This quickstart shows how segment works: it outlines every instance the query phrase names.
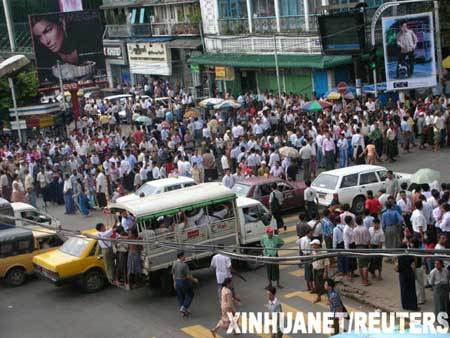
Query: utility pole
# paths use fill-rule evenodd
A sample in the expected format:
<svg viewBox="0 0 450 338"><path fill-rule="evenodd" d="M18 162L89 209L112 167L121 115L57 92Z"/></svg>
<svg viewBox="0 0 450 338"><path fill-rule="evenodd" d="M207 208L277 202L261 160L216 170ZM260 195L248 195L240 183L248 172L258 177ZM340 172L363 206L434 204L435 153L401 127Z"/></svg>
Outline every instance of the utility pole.
<svg viewBox="0 0 450 338"><path fill-rule="evenodd" d="M67 113L67 109L65 99L64 91L63 78L61 64L59 60L57 61L57 65L59 80L59 85L62 98L62 106L64 113L64 121L66 121ZM66 136L67 135L69 135L67 122L65 125Z"/></svg>
<svg viewBox="0 0 450 338"><path fill-rule="evenodd" d="M15 90L14 83L13 79L10 77L8 77L8 81L11 92L13 102L13 106L15 114L16 123L18 132L19 142L22 143L22 137L20 125L19 114L18 116L17 105L16 94Z"/></svg>
<svg viewBox="0 0 450 338"><path fill-rule="evenodd" d="M277 81L278 93L280 99L281 97L281 93L280 78L278 62L277 43L276 37L274 34L273 38L274 42L274 53L275 61L276 73Z"/></svg>
<svg viewBox="0 0 450 338"><path fill-rule="evenodd" d="M434 5L435 27L435 33L437 38L435 39L436 43L437 59L437 69L439 76L439 85L443 78L442 56L442 49L440 35L440 30L439 9L439 1L434 0Z"/></svg>

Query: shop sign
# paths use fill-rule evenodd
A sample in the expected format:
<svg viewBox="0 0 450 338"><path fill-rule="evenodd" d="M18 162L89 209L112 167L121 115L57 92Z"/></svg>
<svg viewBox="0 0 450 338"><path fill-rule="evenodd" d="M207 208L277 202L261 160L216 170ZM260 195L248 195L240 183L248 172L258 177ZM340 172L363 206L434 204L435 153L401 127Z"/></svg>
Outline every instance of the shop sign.
<svg viewBox="0 0 450 338"><path fill-rule="evenodd" d="M172 67L171 52L165 43L157 43L146 42L142 43L128 43L127 48L130 67L130 71L135 74L154 75L159 75L168 76L172 75Z"/></svg>
<svg viewBox="0 0 450 338"><path fill-rule="evenodd" d="M39 128L40 126L40 119L37 115L37 117L30 117L26 119L26 124L27 128L31 129L32 128Z"/></svg>
<svg viewBox="0 0 450 338"><path fill-rule="evenodd" d="M233 81L235 78L234 68L232 67L228 67L216 66L215 69L215 74L216 80L231 81Z"/></svg>
<svg viewBox="0 0 450 338"><path fill-rule="evenodd" d="M54 120L53 116L42 116L39 121L39 126L40 128L44 128L53 126L54 122Z"/></svg>
<svg viewBox="0 0 450 338"><path fill-rule="evenodd" d="M118 59L122 59L122 48L119 46L104 46L104 55L108 58Z"/></svg>

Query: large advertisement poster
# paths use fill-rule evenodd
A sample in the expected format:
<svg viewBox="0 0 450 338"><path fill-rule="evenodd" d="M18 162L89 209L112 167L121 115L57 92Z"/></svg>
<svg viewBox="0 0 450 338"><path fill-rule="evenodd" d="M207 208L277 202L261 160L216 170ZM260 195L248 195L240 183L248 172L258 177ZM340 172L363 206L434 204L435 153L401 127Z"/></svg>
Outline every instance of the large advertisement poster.
<svg viewBox="0 0 450 338"><path fill-rule="evenodd" d="M63 12L82 11L83 9L81 0L58 0L59 2L60 11Z"/></svg>
<svg viewBox="0 0 450 338"><path fill-rule="evenodd" d="M140 42L138 43L128 43L127 48L131 73L137 74L158 75L168 76L172 75L172 69L171 52L165 43Z"/></svg>
<svg viewBox="0 0 450 338"><path fill-rule="evenodd" d="M385 63L387 90L405 90L417 88L432 87L437 85L434 39L433 17L431 12L404 16L383 18L382 22L383 40Z"/></svg>
<svg viewBox="0 0 450 338"><path fill-rule="evenodd" d="M64 82L75 83L85 85L94 82L106 80L105 57L104 59L102 40L103 28L99 11L75 11L77 12L56 13L33 15L29 16L31 34L33 41L36 65L40 86L46 88L58 86L60 74ZM61 72L58 68L58 60L61 66Z"/></svg>

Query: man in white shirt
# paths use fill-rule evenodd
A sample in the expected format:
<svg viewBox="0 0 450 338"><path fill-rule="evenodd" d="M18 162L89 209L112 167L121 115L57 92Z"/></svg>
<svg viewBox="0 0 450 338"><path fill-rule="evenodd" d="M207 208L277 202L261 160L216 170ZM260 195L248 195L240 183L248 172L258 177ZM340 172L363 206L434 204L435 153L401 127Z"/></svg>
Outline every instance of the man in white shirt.
<svg viewBox="0 0 450 338"><path fill-rule="evenodd" d="M300 255L305 256L306 256L310 255L312 250L311 246L311 242L313 234L313 233L312 229L308 229L306 235L296 241L296 243L299 247L300 253ZM304 277L307 284L308 291L312 291L314 289L313 278L312 264L309 262L305 262L304 265Z"/></svg>
<svg viewBox="0 0 450 338"><path fill-rule="evenodd" d="M110 283L112 283L114 276L114 256L112 248L112 242L108 240L101 240L102 238L109 239L113 235L114 227L107 230L103 223L98 223L96 226L96 230L98 231L97 236L99 238L98 243L101 249L102 253L103 260L105 265L106 275Z"/></svg>
<svg viewBox="0 0 450 338"><path fill-rule="evenodd" d="M226 187L230 189L234 186L235 182L235 177L230 174L230 170L228 168L225 172L225 174L222 180L222 184Z"/></svg>
<svg viewBox="0 0 450 338"><path fill-rule="evenodd" d="M231 269L231 261L229 257L219 253L214 255L211 261L211 268L215 269L217 285L219 304L221 300L221 295L222 285L226 277L227 278L232 278ZM223 250L224 247L221 243L218 247L219 250Z"/></svg>
<svg viewBox="0 0 450 338"><path fill-rule="evenodd" d="M416 236L417 236L422 240L423 240L423 236L427 229L427 222L423 214L422 210L423 208L422 201L417 201L415 204L416 209L412 212L411 217L411 224L414 232Z"/></svg>
<svg viewBox="0 0 450 338"><path fill-rule="evenodd" d="M228 157L224 154L223 154L221 158L221 164L223 171L224 173L225 171L230 169Z"/></svg>

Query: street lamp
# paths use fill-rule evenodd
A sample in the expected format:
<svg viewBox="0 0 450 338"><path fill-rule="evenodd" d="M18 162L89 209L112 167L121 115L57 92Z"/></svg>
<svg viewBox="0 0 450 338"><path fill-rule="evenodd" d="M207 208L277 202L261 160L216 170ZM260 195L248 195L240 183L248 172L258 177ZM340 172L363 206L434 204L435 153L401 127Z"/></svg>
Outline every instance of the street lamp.
<svg viewBox="0 0 450 338"><path fill-rule="evenodd" d="M30 63L29 59L23 55L14 55L4 61L0 63L0 78L4 76L8 76L8 81L11 92L13 102L13 106L15 114L16 122L18 130L19 142L22 143L22 138L20 126L19 117L17 109L17 103L15 90L14 85L13 77L23 68Z"/></svg>

